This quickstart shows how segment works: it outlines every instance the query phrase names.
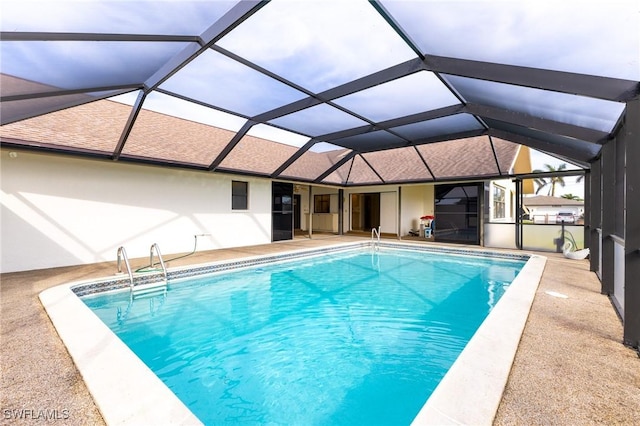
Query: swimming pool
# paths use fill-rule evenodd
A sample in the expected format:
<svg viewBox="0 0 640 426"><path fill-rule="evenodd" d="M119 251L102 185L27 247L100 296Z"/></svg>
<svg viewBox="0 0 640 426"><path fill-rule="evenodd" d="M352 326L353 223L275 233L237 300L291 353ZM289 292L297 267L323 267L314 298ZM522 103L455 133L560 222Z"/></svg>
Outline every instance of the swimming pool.
<svg viewBox="0 0 640 426"><path fill-rule="evenodd" d="M362 319L367 316L362 313L359 309L353 309L349 310L344 308L336 308L333 300L329 296L333 294L334 300L337 296L338 299L346 297L340 289L336 292L336 288L332 290L328 288L316 285L316 291L322 290L319 294L323 293L326 297L320 299L324 300L324 307L330 306L334 317L339 319L338 323L343 324L343 328L339 329L339 333L334 332L328 333L338 340L340 342L344 343L346 336L352 339L355 337L360 339L359 341L361 346L365 346L369 349L368 353L376 355L383 352L382 349L389 346L390 340L398 341L402 343L399 347L404 348L407 341L413 340L413 334L420 334L415 331L418 327L415 322L416 318L409 317L415 329L412 329L410 333L398 331L395 326L398 325L392 321L388 321L389 317L385 317L384 315L373 315L374 319L380 320L372 327L367 327L363 325ZM184 291L186 292L189 287L198 288L201 293L203 288L211 285L194 284L180 283L176 282L168 294L167 298L163 301L156 301L153 306L149 305L149 301L136 305L138 301L134 302L134 305L130 311L124 319L124 323L131 322L135 322L136 315L138 315L137 310L148 312L148 317L146 320L139 322L142 324L146 321L148 325L156 323L154 321L160 317L166 316L171 317L170 312L174 308L173 304L181 297L180 292ZM227 301L227 305L236 307L245 305L259 307L253 310L254 317L250 317L251 321L246 321L246 326L254 326L263 322L262 320L255 321L256 318L260 319L267 316L263 313L271 310L274 300L279 298L279 299L289 303L290 313L292 317L297 318L298 309L291 310L291 306L297 306L295 300L290 297L290 295L282 296L283 292L275 292L279 295L274 299L274 296L268 297L256 296L252 299L248 295L238 296L238 290L232 298L229 292L224 296L225 292L221 293L223 299ZM220 263L213 265L207 265L199 267L191 268L187 270L180 270L170 271L170 276L179 280L181 276L187 276L203 272L209 272L226 269L259 265L263 265L273 263L275 259L280 260L288 258L294 259L298 259L294 269L298 268L303 258L309 255L318 254L318 250L313 250L312 252L308 253L293 252L288 254L280 255L273 257L260 257L253 259L230 262ZM58 318L59 314L69 317L68 312L72 303L80 310L72 299L68 298L65 294L65 303L69 303L69 307L65 307L60 303L62 290L58 292L58 296L54 297L53 291L49 294L45 295L44 292L41 296L41 299L52 319L65 343L69 349L70 353L76 362L76 364L79 364L78 357L74 356L74 349L68 343L66 339L85 340L69 334L81 334L84 332L68 333L60 329L65 327L59 326L60 319ZM337 364L340 366L349 364L350 365L355 365L354 371L360 371L360 379L357 379L364 385L360 386L360 390L375 390L377 385L367 385L371 379L371 375L368 370L363 374L363 368L366 367L370 370L376 370L372 366L377 365L376 362L383 358L370 356L367 362L355 361L350 361L350 358L346 358L341 356L337 357L333 353L334 357L329 359L340 361L343 364ZM389 272L384 272L385 264L386 260L384 251L387 250L385 246L397 248L398 247L402 248L402 245L394 244L382 244L384 250L379 254L371 255L371 252L368 250L365 256L361 258L355 267L357 272L361 272L366 263L369 267L374 266L373 271L374 271L383 275L389 275ZM337 376L339 376L340 380L345 381L346 379L339 374L343 370L341 370L330 365L315 365L316 359L315 355L302 359L310 361L310 367L298 369L297 375L299 376L310 377L317 376L319 377L326 376L328 372ZM72 287L77 294L85 294L99 292L119 286L122 287L122 283L112 278L111 279L103 282L81 283L82 284L74 283L67 287L66 292ZM413 275L414 278L419 277L423 277L426 273L418 273L415 267L415 259L405 256L400 264L396 265L396 267L392 269L397 273ZM297 350L308 347L314 347L315 339L312 339L307 336L306 340L293 344L288 349L282 346L281 342L271 343L282 351L291 353L295 353L295 351L292 352L291 347ZM432 252L439 253L439 259L431 264L431 268L438 267L443 263L442 252L458 253L460 250L445 250L419 249L415 246L412 247L410 247L412 251L421 252L421 255L427 254L427 252ZM402 376L396 373L387 373L387 380L383 387L389 387L389 389L395 389L399 382L402 382ZM406 298L406 294L410 294L416 299L420 299L412 286L406 287L405 285L404 292L405 296L399 296L395 298L390 296L394 293L388 291L382 299L388 299L396 303L398 298ZM492 289L484 298L484 304L488 307L492 306L497 301L496 294L490 293L496 291L501 292L500 287L505 288L501 285L493 285ZM410 306L402 311L405 312L415 312L429 310L434 310L432 306L427 306L424 302L420 302L420 305ZM348 313L357 318L360 322L356 321L355 325L352 323L348 333L346 333L347 328L344 324L344 320L346 313ZM337 250L352 249L355 247L352 243L349 247L344 247L332 248L329 250L321 249L320 254L327 259L329 253ZM101 381L115 381L116 385L120 382L113 380L111 376L119 371L121 368L110 366L107 367L112 367L113 373L108 375L101 373ZM325 327L326 323L321 323L322 326L311 327L313 333L309 333L313 336L317 336L319 332L327 333L328 328ZM265 273L263 266L261 270L252 269L242 272L253 274L251 277L255 283L257 277ZM292 269L290 266L284 265L280 265L278 270L281 275L287 275ZM262 305L252 303L256 300L264 300L269 300L268 309L263 307L264 308L257 309ZM506 258L509 258L512 264L513 259L523 261L527 256L517 255L513 256L507 255ZM311 407L325 404L328 405L323 401L319 403L317 399L314 403L306 407L302 404L298 404L304 409L308 411L308 408ZM413 408L413 413L410 417L415 416L415 409L419 409L426 398L426 396L421 396L421 401L416 403L417 408ZM253 363L254 371L258 371L256 366L263 367L269 367L269 364L266 364L255 361ZM228 288L243 289L242 279L239 284L229 285ZM93 368L97 362L94 357L87 363L89 368ZM96 354L95 347L87 349L84 351L86 352L93 350L92 355L102 355L102 347L99 354ZM140 379L130 379L128 385L129 386L134 386ZM377 406L377 403L372 404L367 404L368 408L359 411L371 411L371 407ZM232 381L238 378L233 376L234 372L232 368L232 377L227 376L226 381ZM77 328L85 325L76 321L73 322L73 326ZM113 312L109 316L112 318L108 321L112 321L115 317L117 323L117 313ZM508 324L501 326L503 328L509 328L515 321L510 320ZM122 304L120 300L121 313L126 311L126 304ZM112 390L112 392L107 392L109 397L115 398L114 394L119 392ZM364 300L362 294L353 299L348 299L352 301L356 300ZM474 337L463 353L468 351L476 337ZM93 385L88 383L91 392L96 398L96 393L92 389ZM500 330L501 336L509 335L508 331ZM420 371L419 369L415 370L413 369L419 367L412 367L407 369L407 371ZM353 392L349 392L349 396L353 404L354 399L352 397ZM107 297L118 299L119 295L111 295ZM172 322L189 322L187 321L178 319ZM323 417L322 423L331 422L326 420L327 417ZM353 383L358 380L351 378L349 383L353 384ZM262 334L254 330L251 335ZM285 333L287 341L291 340L290 336ZM124 408L121 403L116 405L123 410ZM381 297L379 295L375 300L377 304ZM403 418L402 422L407 422L411 420L411 417L407 420ZM107 340L106 333L104 338L99 338L99 340ZM243 387L244 385L236 384L236 389L239 387ZM111 359L110 365L112 362L113 356L104 358ZM221 380L217 380L224 383L225 379L223 376ZM218 309L218 316L222 315L220 309ZM346 421L337 421L335 422L344 424ZM377 269L378 263L378 261L382 269ZM91 322L91 319L87 317L87 322ZM282 420L282 422L292 422L288 420ZM397 305L392 311L397 311ZM225 359L233 359L233 357L222 358ZM161 408L156 406L155 410L159 410ZM216 312L210 311L211 316ZM253 287L260 287L259 283ZM122 323L123 318L121 314L120 319ZM516 346L519 333L515 341ZM95 330L92 333L95 339ZM515 354L515 345L512 350ZM362 246L365 244L359 244L355 246ZM329 274L320 274L323 276L327 276ZM377 351L370 350L372 348L377 349ZM262 368L267 370L271 370L271 368ZM223 330L218 330L224 335ZM423 415L424 407L420 414ZM55 298L55 303L48 303L53 301ZM496 313L501 309L495 309ZM80 358L86 358L81 354ZM480 253L484 255L491 253ZM78 368L82 371L80 364ZM101 402L97 401L99 407ZM526 319L526 312L523 318ZM151 330L152 326L146 329ZM262 344L255 347L262 347ZM416 253L411 253L412 257ZM344 275L354 275L345 273ZM239 292L244 293L244 289ZM506 292L508 297L510 292ZM145 391L145 395L150 393ZM299 389L294 386L291 388ZM538 268L540 273L542 269ZM323 283L322 285L327 285L327 283ZM524 325L524 319L521 324ZM233 339L238 339L238 337L234 337ZM415 376L420 374L411 374ZM319 393L316 392L316 398ZM277 289L281 290L282 286ZM52 315L54 310L57 311ZM443 382L447 381L446 377ZM271 279L267 280L271 283ZM458 292L454 292L451 294L455 294ZM191 299L190 295L187 299ZM500 304L498 304L498 308L500 308ZM83 376L87 377L83 372ZM76 296L76 301L79 301ZM411 338L406 337L411 335ZM326 416L326 413L321 415ZM537 280L535 284L537 287ZM362 314L359 316L355 314ZM475 334L480 334L480 330L479 332ZM199 366L201 364L195 363ZM507 368L507 375L508 373L508 366ZM295 372L297 370L291 369ZM310 373L315 372L314 375ZM498 395L498 402L499 400L499 393ZM531 259L527 262L530 263ZM97 300L92 297L91 299ZM487 323L488 319L484 322ZM371 271L366 273L372 273ZM215 285L211 287L217 287ZM329 309L323 309L326 311ZM181 312L179 310L175 312ZM504 380L506 381L506 375ZM101 407L101 411L104 411ZM279 420L273 420L274 422ZM143 317L137 318L142 319ZM470 403L469 405L474 405ZM428 403L425 407L429 405Z"/></svg>
<svg viewBox="0 0 640 426"><path fill-rule="evenodd" d="M407 424L411 422L471 337L526 262L522 259L493 258L386 248L379 252L366 248L300 259L270 266L259 265L233 272L177 281L165 295L129 302L128 293L87 296L84 301L163 381L205 424L251 423L308 424Z"/></svg>

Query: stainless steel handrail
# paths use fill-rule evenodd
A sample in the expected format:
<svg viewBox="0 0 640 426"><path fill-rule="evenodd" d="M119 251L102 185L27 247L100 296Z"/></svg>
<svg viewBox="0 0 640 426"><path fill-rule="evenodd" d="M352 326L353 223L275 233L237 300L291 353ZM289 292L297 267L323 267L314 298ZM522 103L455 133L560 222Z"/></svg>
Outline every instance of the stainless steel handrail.
<svg viewBox="0 0 640 426"><path fill-rule="evenodd" d="M372 228L371 232L372 246L377 249L379 248L380 238L380 227L377 228L379 229L373 228ZM378 237L376 241L374 241L374 236Z"/></svg>
<svg viewBox="0 0 640 426"><path fill-rule="evenodd" d="M118 248L117 255L117 269L118 273L122 273L121 263L123 258L125 263L129 277L130 281L130 287L133 288L134 284L133 278L133 274L130 266L128 258L126 254L126 251L123 246L122 246Z"/></svg>
<svg viewBox="0 0 640 426"><path fill-rule="evenodd" d="M166 267L161 254L159 247L157 243L153 243L150 248L150 264L152 268L154 264L153 260L154 252L155 248L159 261L161 265L164 277L166 283L168 282L167 271Z"/></svg>

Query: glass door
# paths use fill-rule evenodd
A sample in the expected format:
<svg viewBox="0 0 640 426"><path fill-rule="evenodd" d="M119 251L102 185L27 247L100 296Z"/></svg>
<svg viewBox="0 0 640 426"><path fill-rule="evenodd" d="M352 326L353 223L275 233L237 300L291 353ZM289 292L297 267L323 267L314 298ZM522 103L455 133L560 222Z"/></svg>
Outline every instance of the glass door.
<svg viewBox="0 0 640 426"><path fill-rule="evenodd" d="M482 184L475 184L443 185L435 185L435 238L437 241L465 243L468 244L479 244L479 226L480 210L479 196L482 190Z"/></svg>
<svg viewBox="0 0 640 426"><path fill-rule="evenodd" d="M278 182L272 182L272 241L289 240L293 238L293 184Z"/></svg>

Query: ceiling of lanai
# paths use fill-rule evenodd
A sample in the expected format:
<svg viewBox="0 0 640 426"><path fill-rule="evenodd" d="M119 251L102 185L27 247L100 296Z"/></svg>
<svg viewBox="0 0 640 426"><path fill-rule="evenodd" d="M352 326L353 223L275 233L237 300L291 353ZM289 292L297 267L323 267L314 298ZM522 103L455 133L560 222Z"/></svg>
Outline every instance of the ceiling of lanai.
<svg viewBox="0 0 640 426"><path fill-rule="evenodd" d="M602 145L613 137L624 114L625 102L640 95L640 1L432 1L366 0L178 1L49 1L11 0L2 2L0 108L2 145L126 161L344 185L501 176L509 172L508 155L520 143L585 168L599 155Z"/></svg>

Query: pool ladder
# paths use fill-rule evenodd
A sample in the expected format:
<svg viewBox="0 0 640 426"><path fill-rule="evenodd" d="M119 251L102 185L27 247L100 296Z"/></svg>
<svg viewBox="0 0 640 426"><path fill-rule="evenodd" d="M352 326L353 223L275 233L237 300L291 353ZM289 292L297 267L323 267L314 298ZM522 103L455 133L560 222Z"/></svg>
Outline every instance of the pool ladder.
<svg viewBox="0 0 640 426"><path fill-rule="evenodd" d="M158 245L159 244L155 243L151 245L150 252L150 267L153 268L154 262L154 250L157 255L162 269L162 280L160 281L143 284L135 285L134 280L134 276L125 250L123 246L119 247L117 253L117 269L118 273L122 273L122 261L125 264L129 278L130 295L131 299L145 297L150 297L160 295L166 295L168 284L168 279L167 270Z"/></svg>
<svg viewBox="0 0 640 426"><path fill-rule="evenodd" d="M380 227L376 228L372 228L371 232L371 236L372 248L375 250L379 250L380 238Z"/></svg>

